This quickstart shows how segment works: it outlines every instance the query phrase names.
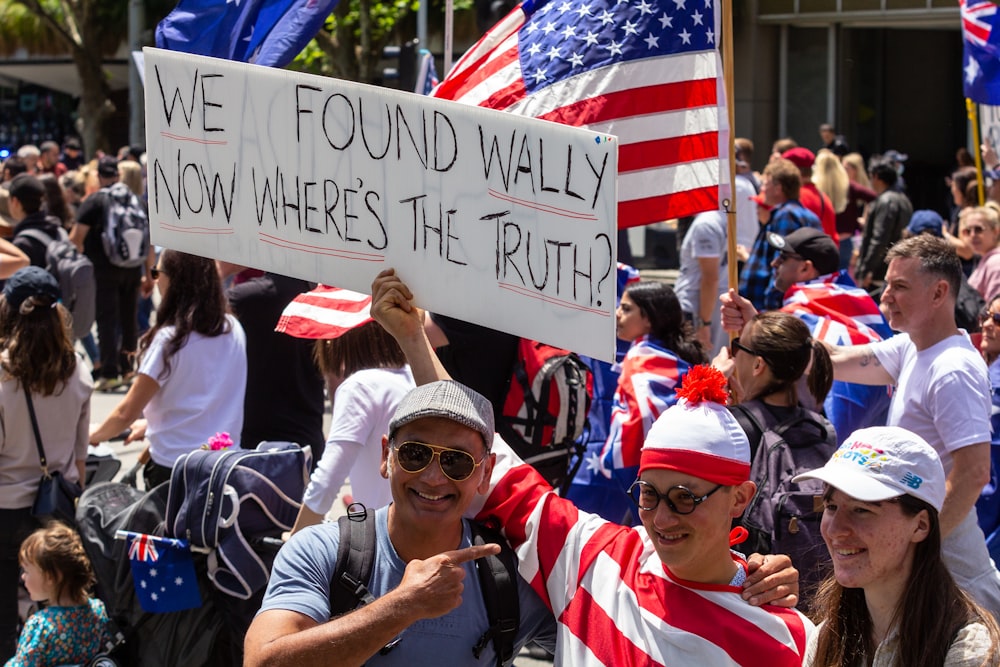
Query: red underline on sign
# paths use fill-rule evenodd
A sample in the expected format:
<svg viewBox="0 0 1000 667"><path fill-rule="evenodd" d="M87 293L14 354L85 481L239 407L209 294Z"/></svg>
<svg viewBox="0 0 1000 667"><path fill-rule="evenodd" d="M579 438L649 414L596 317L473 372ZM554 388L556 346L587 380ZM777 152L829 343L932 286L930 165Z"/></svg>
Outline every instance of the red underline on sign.
<svg viewBox="0 0 1000 667"><path fill-rule="evenodd" d="M530 208L565 217L576 219L595 221L597 220L596 215L590 214L586 214L534 202L514 197L490 188L488 193L493 197Z"/></svg>
<svg viewBox="0 0 1000 667"><path fill-rule="evenodd" d="M168 138L177 140L209 145L225 145L229 142L225 140L209 140L183 136L170 133L169 132L161 131L161 136Z"/></svg>
<svg viewBox="0 0 1000 667"><path fill-rule="evenodd" d="M232 229L216 229L200 227L183 227L170 224L161 221L158 225L170 231L179 232L198 234L232 234L236 231Z"/></svg>
<svg viewBox="0 0 1000 667"><path fill-rule="evenodd" d="M497 285L502 289L506 289L527 297L532 298L555 305L575 310L582 311L604 316L609 314L602 310L586 307L572 302L542 294L524 287L501 282Z"/></svg>
<svg viewBox="0 0 1000 667"><path fill-rule="evenodd" d="M330 256L372 262L384 262L385 258L383 254L356 252L348 250L329 248L301 243L284 239L260 232L259 237L262 242L284 248L317 255Z"/></svg>

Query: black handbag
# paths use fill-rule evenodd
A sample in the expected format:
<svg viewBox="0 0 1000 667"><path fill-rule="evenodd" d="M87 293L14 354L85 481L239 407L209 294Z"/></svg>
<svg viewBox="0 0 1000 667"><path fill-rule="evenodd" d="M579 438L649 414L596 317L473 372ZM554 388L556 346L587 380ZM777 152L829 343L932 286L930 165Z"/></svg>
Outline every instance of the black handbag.
<svg viewBox="0 0 1000 667"><path fill-rule="evenodd" d="M39 457L42 474L35 500L32 507L32 515L43 520L55 519L63 522L71 526L75 526L76 503L82 492L78 485L65 479L58 471L49 472L46 458L30 393L25 389L25 394Z"/></svg>

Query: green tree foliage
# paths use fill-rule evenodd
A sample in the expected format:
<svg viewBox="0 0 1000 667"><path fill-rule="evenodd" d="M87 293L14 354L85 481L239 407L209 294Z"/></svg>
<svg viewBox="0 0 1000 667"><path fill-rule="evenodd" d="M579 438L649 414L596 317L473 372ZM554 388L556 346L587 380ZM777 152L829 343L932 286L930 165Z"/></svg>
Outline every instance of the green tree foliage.
<svg viewBox="0 0 1000 667"><path fill-rule="evenodd" d="M57 55L68 53L73 60L80 78L82 92L80 100L79 113L83 123L83 138L85 147L90 155L97 149L109 149L103 123L113 111L109 98L109 89L103 69L103 59L117 50L127 34L128 2L121 0L0 0L0 53L9 54L22 47L32 54ZM155 0L147 5L147 16L163 16L169 8L164 6L168 0Z"/></svg>
<svg viewBox="0 0 1000 667"><path fill-rule="evenodd" d="M295 69L365 83L375 83L381 75L378 66L384 46L391 44L400 44L412 38L416 34L414 18L419 6L419 0L341 0L327 20L323 28L291 65ZM444 0L433 0L429 5L429 23L441 26L444 21ZM465 11L472 7L472 0L455 0L455 11Z"/></svg>

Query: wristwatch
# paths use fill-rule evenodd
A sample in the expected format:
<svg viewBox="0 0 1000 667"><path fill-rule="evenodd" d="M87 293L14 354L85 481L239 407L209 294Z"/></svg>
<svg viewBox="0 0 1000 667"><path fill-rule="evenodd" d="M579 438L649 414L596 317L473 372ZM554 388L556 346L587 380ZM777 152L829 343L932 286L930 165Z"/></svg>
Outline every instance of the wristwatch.
<svg viewBox="0 0 1000 667"><path fill-rule="evenodd" d="M703 327L710 327L712 323L710 320L708 320L700 319L700 326Z"/></svg>

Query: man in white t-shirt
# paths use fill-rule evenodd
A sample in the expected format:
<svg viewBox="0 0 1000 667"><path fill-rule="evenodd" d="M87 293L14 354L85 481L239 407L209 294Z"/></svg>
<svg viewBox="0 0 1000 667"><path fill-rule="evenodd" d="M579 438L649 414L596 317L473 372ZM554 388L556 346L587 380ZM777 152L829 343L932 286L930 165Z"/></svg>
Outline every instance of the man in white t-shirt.
<svg viewBox="0 0 1000 667"><path fill-rule="evenodd" d="M881 342L852 346L830 346L836 380L877 385L896 385L886 424L906 428L927 440L938 451L947 474L947 491L940 517L945 561L958 584L995 615L1000 615L1000 575L989 557L975 511L975 502L990 477L990 387L985 363L964 331L957 329L954 317L955 299L962 275L958 257L946 240L922 234L893 245L886 257L889 263L880 307L893 329L902 333ZM723 322L726 329L736 329L754 313L746 300L731 294L723 296Z"/></svg>

